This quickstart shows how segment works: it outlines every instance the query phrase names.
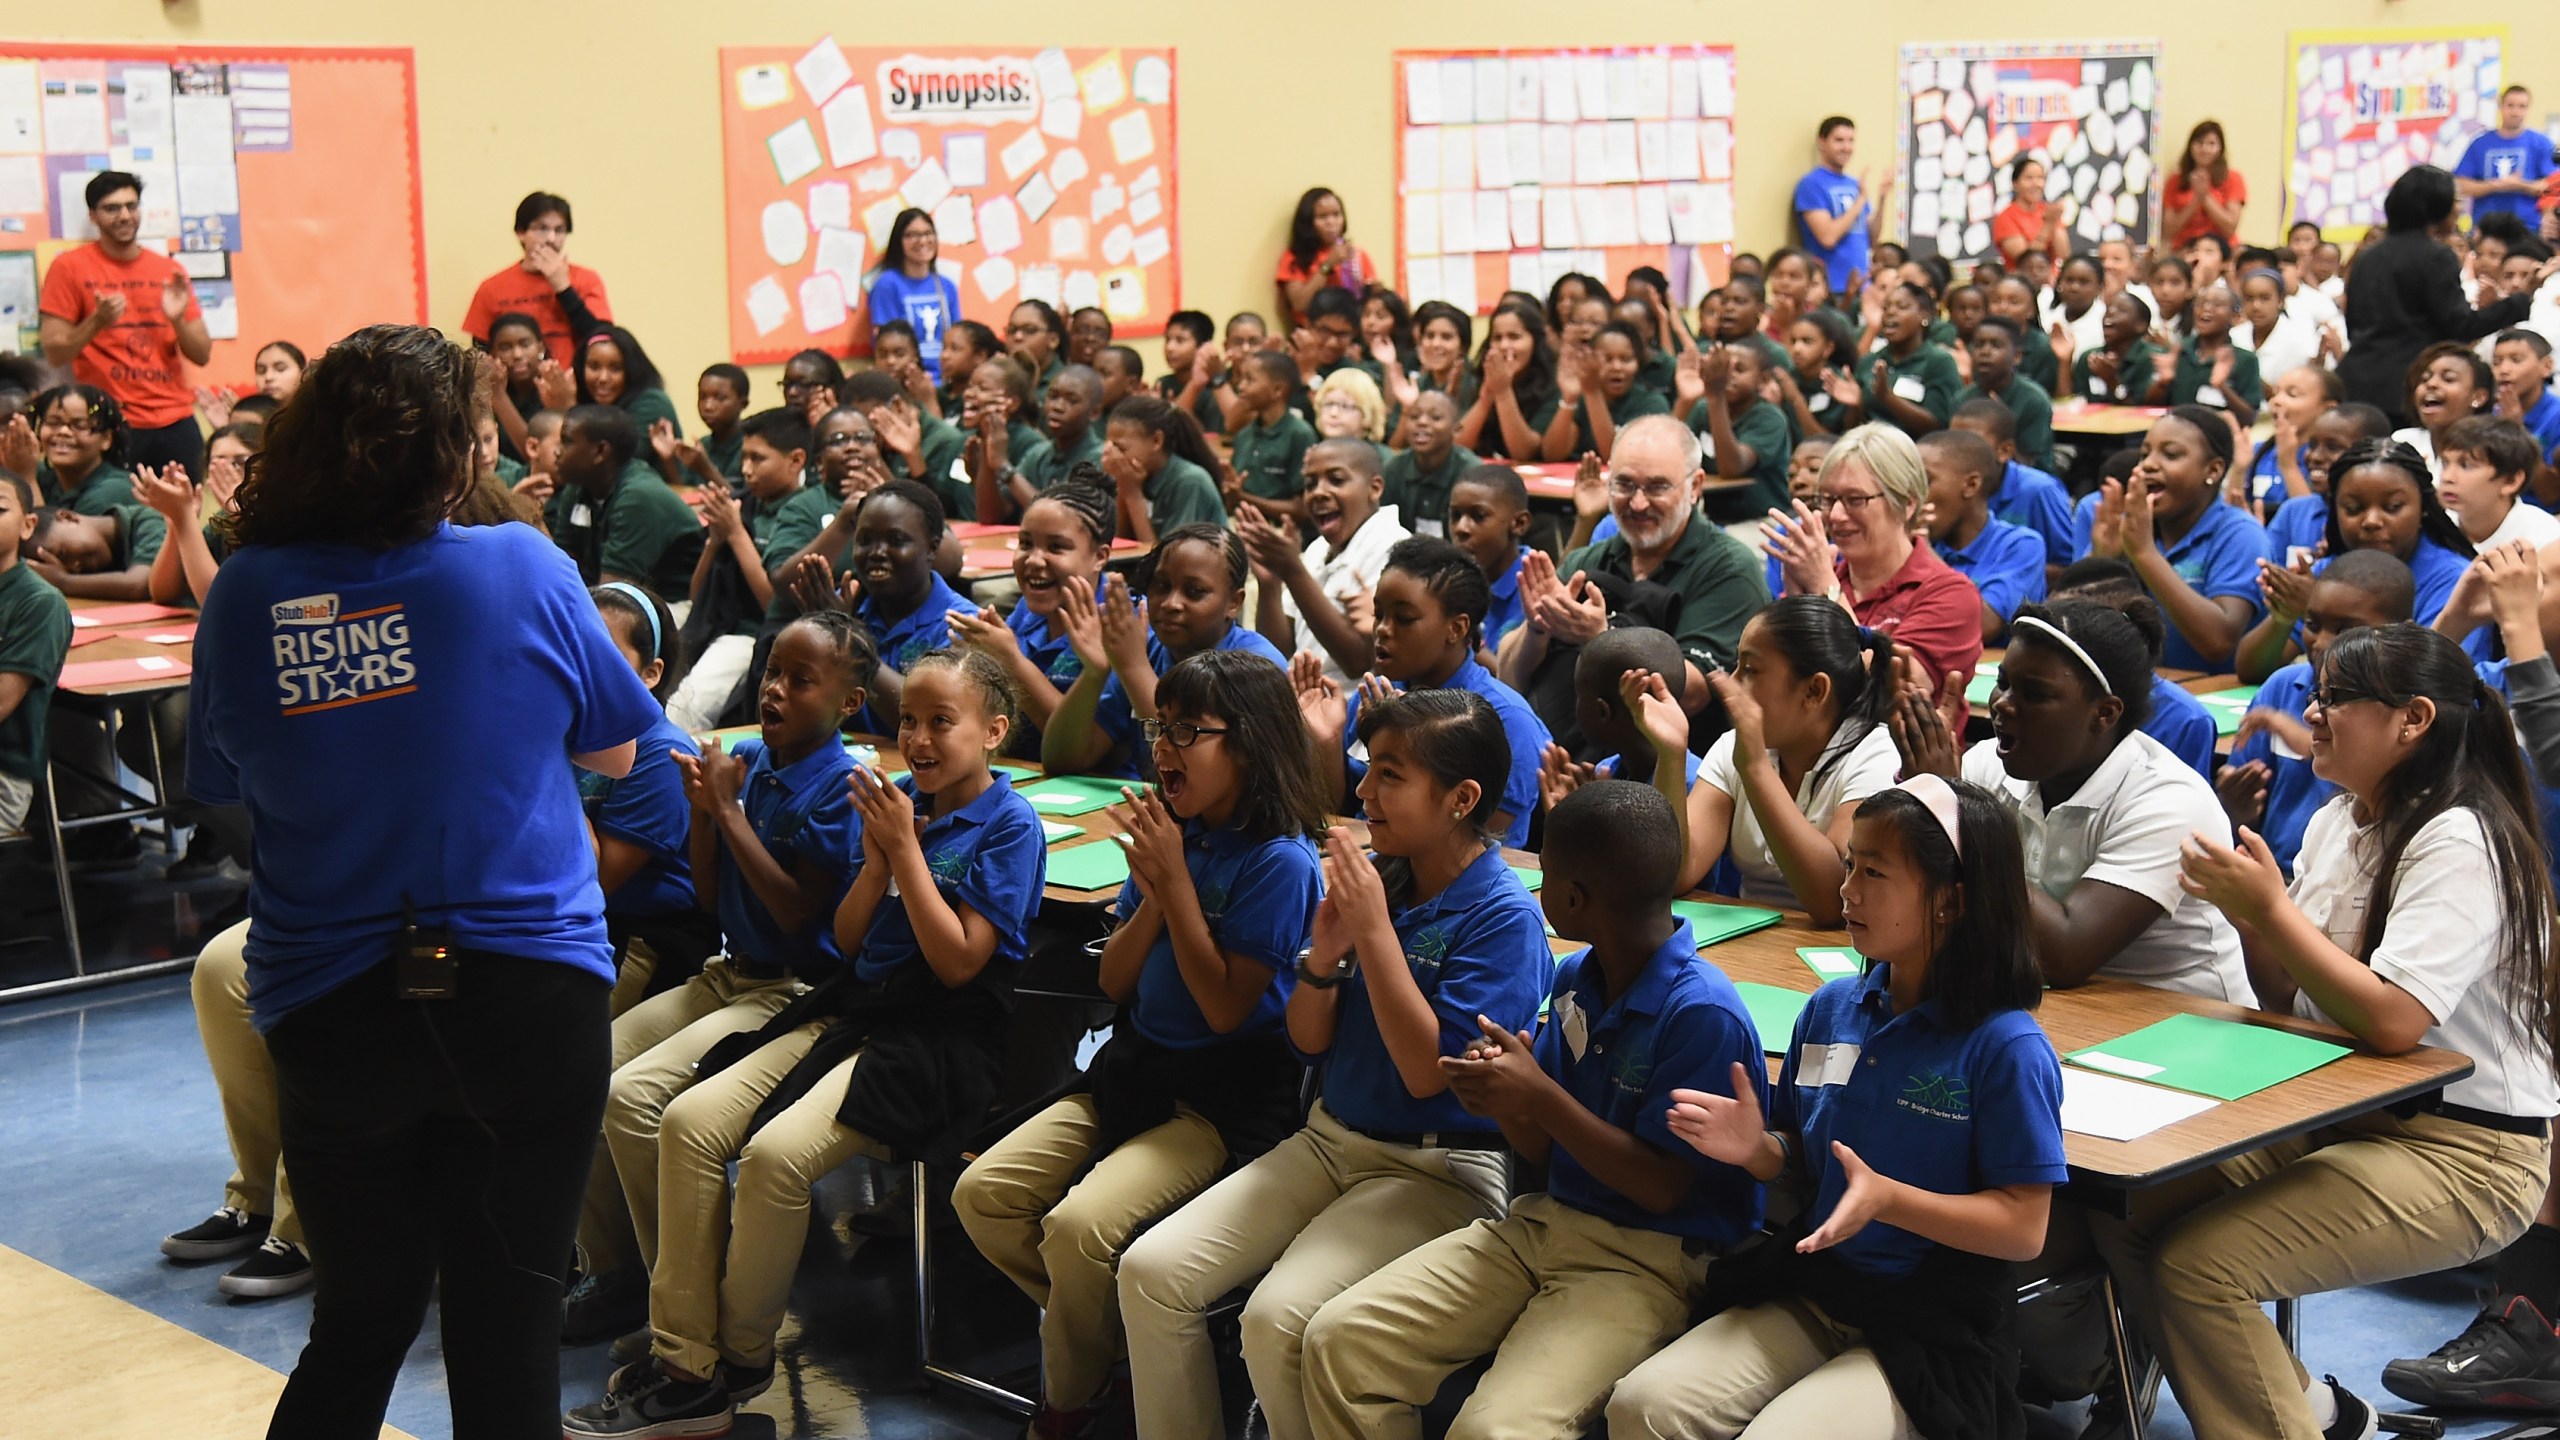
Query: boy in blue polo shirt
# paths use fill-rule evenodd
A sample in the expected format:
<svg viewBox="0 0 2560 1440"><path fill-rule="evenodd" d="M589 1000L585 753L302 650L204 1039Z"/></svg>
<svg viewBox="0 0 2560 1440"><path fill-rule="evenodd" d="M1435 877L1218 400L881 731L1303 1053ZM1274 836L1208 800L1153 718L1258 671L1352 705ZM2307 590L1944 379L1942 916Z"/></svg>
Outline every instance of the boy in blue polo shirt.
<svg viewBox="0 0 2560 1440"><path fill-rule="evenodd" d="M627 1011L614 1022L614 1070L604 1119L604 1151L592 1173L579 1233L585 1276L564 1302L563 1335L573 1345L620 1334L646 1320L647 1276L658 1249L658 1138L666 1105L695 1082L695 1063L726 1035L758 1029L812 982L832 974L842 961L828 922L862 864L860 827L847 787L853 760L838 738L838 727L864 704L863 680L877 663L868 636L848 614L825 610L801 617L776 636L758 692L760 734L724 756L714 743L698 755L676 755L693 810L688 854L698 902L718 916L725 946L694 978Z"/></svg>
<svg viewBox="0 0 2560 1440"><path fill-rule="evenodd" d="M2536 331L2514 327L2498 334L2491 359L2498 395L2496 413L2519 422L2533 435L2545 460L2560 452L2560 398L2548 390L2554 373L2550 341Z"/></svg>
<svg viewBox="0 0 2560 1440"><path fill-rule="evenodd" d="M1421 1247L1325 1304L1306 1329L1303 1367L1313 1432L1326 1438L1418 1434L1417 1411L1458 1367L1499 1349L1452 1428L1479 1434L1498 1416L1505 1436L1576 1437L1596 1418L1617 1380L1684 1328L1710 1258L1730 1252L1759 1227L1761 1187L1739 1168L1702 1158L1673 1137L1665 1120L1673 1088L1728 1087L1735 1066L1762 1066L1762 1046L1732 982L1699 958L1689 925L1670 910L1681 840L1672 806L1651 788L1613 779L1581 786L1549 815L1542 906L1555 932L1589 947L1561 962L1536 1040L1481 1021L1485 1039L1440 1065L1467 1112L1494 1120L1522 1159L1548 1165L1548 1191L1518 1198L1506 1219L1480 1222Z"/></svg>
<svg viewBox="0 0 2560 1440"><path fill-rule="evenodd" d="M2006 469L1989 443L1970 429L1948 429L1924 437L1919 446L1929 480L1927 525L1931 546L1946 563L1972 581L1980 597L1982 635L1986 644L1999 642L2009 621L2021 605L2042 600L2046 590L2045 545L2034 532L1994 518L1989 502Z"/></svg>
<svg viewBox="0 0 2560 1440"><path fill-rule="evenodd" d="M2069 564L2073 554L2072 502L2067 489L2059 478L2018 458L2016 416L2003 401L1983 394L1959 403L1951 415L1950 429L1974 432L1991 445L2002 466L1998 483L1986 486L1992 517L2035 533L2045 546L2045 564L2053 569Z"/></svg>
<svg viewBox="0 0 2560 1440"><path fill-rule="evenodd" d="M1525 485L1510 465L1477 462L1462 471L1446 496L1448 538L1474 558L1488 579L1490 598L1479 633L1479 659L1488 666L1502 638L1525 621L1525 605L1519 593L1521 567L1530 549L1525 543L1531 520Z"/></svg>
<svg viewBox="0 0 2560 1440"><path fill-rule="evenodd" d="M2366 548L2338 557L2313 581L2301 626L2307 656L2275 671L2259 688L2216 783L2217 793L2235 825L2248 825L2261 834L2289 877L2309 820L2338 791L2336 786L2312 773L2309 730L2304 716L2319 664L2330 644L2347 631L2411 620L2416 601L2416 582L2408 567L2386 551Z"/></svg>

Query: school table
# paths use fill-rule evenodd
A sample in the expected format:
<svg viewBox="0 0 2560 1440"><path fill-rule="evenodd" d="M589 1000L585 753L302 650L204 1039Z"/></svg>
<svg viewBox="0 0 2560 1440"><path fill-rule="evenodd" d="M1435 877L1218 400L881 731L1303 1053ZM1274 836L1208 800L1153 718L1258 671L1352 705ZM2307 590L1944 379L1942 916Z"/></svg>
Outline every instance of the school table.
<svg viewBox="0 0 2560 1440"><path fill-rule="evenodd" d="M963 584L1010 577L1020 526L970 523L955 524L948 529L966 544L960 575ZM1145 554L1148 547L1135 539L1114 539L1109 557L1110 561L1123 561Z"/></svg>
<svg viewBox="0 0 2560 1440"><path fill-rule="evenodd" d="M2167 413L2168 407L2106 404L2094 403L2080 397L2056 401L2052 408L2052 427L2057 435L2122 437L2142 434Z"/></svg>

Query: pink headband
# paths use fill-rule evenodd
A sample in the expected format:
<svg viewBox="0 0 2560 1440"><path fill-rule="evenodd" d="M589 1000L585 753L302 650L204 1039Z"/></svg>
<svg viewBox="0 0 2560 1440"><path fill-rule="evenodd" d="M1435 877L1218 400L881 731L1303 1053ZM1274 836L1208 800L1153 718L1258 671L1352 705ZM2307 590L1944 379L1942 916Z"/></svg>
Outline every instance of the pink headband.
<svg viewBox="0 0 2560 1440"><path fill-rule="evenodd" d="M1892 788L1916 798L1931 815L1961 860L1961 842L1959 836L1959 811L1957 797L1948 781L1935 773L1922 772L1907 777Z"/></svg>

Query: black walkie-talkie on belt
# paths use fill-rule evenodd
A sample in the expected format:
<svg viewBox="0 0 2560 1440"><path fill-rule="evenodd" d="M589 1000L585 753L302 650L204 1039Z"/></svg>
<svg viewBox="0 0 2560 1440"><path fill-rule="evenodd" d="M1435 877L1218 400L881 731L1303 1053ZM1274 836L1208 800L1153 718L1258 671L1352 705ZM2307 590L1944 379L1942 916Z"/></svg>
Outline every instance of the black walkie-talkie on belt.
<svg viewBox="0 0 2560 1440"><path fill-rule="evenodd" d="M393 957L397 964L396 995L402 1000L451 1000L458 992L458 967L450 931L443 927L419 927L410 897L403 893L404 926L395 938Z"/></svg>

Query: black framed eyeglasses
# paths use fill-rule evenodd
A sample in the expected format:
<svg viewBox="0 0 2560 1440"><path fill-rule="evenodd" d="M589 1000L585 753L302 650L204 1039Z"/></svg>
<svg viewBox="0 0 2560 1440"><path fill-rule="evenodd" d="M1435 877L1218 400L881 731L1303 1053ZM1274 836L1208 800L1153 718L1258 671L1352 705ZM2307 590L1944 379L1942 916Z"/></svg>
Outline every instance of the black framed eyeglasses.
<svg viewBox="0 0 2560 1440"><path fill-rule="evenodd" d="M2342 705L2363 702L2383 703L2384 697L2364 692L2341 688L2331 685L2323 685L2313 690L2309 699L2324 711L2330 710Z"/></svg>
<svg viewBox="0 0 2560 1440"><path fill-rule="evenodd" d="M1204 736L1222 736L1230 732L1226 727L1206 727L1186 722L1168 722L1157 720L1143 720L1141 724L1141 731L1148 744L1166 743L1177 749L1188 749Z"/></svg>

